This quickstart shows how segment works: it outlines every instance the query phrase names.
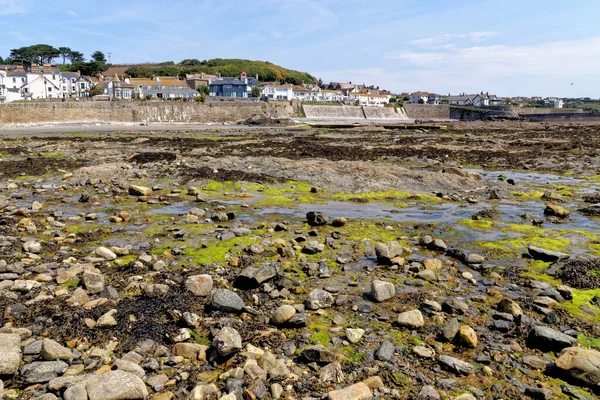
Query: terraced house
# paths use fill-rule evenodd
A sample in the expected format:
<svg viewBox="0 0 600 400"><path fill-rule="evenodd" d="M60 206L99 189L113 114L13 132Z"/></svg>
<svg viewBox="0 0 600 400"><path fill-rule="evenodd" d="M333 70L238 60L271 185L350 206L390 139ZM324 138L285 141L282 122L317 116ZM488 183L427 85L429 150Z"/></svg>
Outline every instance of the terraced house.
<svg viewBox="0 0 600 400"><path fill-rule="evenodd" d="M170 99L180 98L191 99L198 95L198 92L190 88L186 82L175 77L165 77L157 76L152 79L142 78L136 78L126 79L125 82L132 85L135 89L135 97L141 98Z"/></svg>

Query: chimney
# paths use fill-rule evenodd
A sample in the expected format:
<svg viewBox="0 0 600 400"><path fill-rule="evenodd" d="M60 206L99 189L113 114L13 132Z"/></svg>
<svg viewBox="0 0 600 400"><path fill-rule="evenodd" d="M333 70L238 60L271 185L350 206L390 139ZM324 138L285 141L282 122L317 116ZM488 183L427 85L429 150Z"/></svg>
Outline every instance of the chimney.
<svg viewBox="0 0 600 400"><path fill-rule="evenodd" d="M32 64L31 67L31 73L38 73L40 72L40 68L38 64Z"/></svg>
<svg viewBox="0 0 600 400"><path fill-rule="evenodd" d="M44 73L46 74L50 74L52 70L52 68L51 64L47 63L44 63L43 65L44 69Z"/></svg>
<svg viewBox="0 0 600 400"><path fill-rule="evenodd" d="M78 78L82 76L81 75L80 71L77 71L77 74Z"/></svg>
<svg viewBox="0 0 600 400"><path fill-rule="evenodd" d="M16 70L20 70L23 71L24 69L23 65L17 65Z"/></svg>
<svg viewBox="0 0 600 400"><path fill-rule="evenodd" d="M205 75L202 71L201 76L202 81L204 79L204 75Z"/></svg>

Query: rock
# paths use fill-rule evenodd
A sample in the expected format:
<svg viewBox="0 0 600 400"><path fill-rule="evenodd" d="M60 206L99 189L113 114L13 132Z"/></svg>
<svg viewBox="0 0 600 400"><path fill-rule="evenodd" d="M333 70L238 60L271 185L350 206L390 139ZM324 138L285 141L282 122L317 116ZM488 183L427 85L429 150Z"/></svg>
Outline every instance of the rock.
<svg viewBox="0 0 600 400"><path fill-rule="evenodd" d="M427 269L434 271L439 271L442 269L443 265L440 259L426 259L424 260L423 261L423 266Z"/></svg>
<svg viewBox="0 0 600 400"><path fill-rule="evenodd" d="M117 309L113 309L104 314L98 319L97 324L98 327L111 326L116 326L118 323L115 317L113 316L117 313Z"/></svg>
<svg viewBox="0 0 600 400"><path fill-rule="evenodd" d="M282 305L275 311L272 320L273 324L277 325L281 325L287 322L296 314L296 310L293 306L289 305Z"/></svg>
<svg viewBox="0 0 600 400"><path fill-rule="evenodd" d="M400 246L398 242L393 241L386 244L382 243L376 243L375 250L378 263L388 265L392 265L392 259L402 255L404 251L404 248Z"/></svg>
<svg viewBox="0 0 600 400"><path fill-rule="evenodd" d="M235 281L235 286L241 289L247 290L257 288L263 283L272 279L277 276L278 272L275 266L270 263L264 265L259 267L249 267L243 270L237 277Z"/></svg>
<svg viewBox="0 0 600 400"><path fill-rule="evenodd" d="M197 296L205 297L209 296L211 291L213 287L213 280L211 276L207 274L197 275L189 276L186 281L185 284L186 289L192 293Z"/></svg>
<svg viewBox="0 0 600 400"><path fill-rule="evenodd" d="M486 259L482 256L477 254L472 253L467 256L465 261L469 264L482 264L485 260Z"/></svg>
<svg viewBox="0 0 600 400"><path fill-rule="evenodd" d="M206 352L209 348L207 346L195 343L176 343L171 350L174 355L183 357L190 360L199 360L201 361L206 360Z"/></svg>
<svg viewBox="0 0 600 400"><path fill-rule="evenodd" d="M33 362L22 367L21 374L27 383L40 383L47 382L56 377L64 373L68 369L68 364L62 361L45 361L41 362Z"/></svg>
<svg viewBox="0 0 600 400"><path fill-rule="evenodd" d="M600 203L598 204L594 204L590 206L579 209L578 211L583 214L589 216L600 216Z"/></svg>
<svg viewBox="0 0 600 400"><path fill-rule="evenodd" d="M219 390L215 384L200 384L195 387L191 392L187 400L201 400L216 399L220 393Z"/></svg>
<svg viewBox="0 0 600 400"><path fill-rule="evenodd" d="M82 280L86 289L88 293L93 294L101 293L104 290L105 280L104 276L101 274L93 273L88 271L83 274Z"/></svg>
<svg viewBox="0 0 600 400"><path fill-rule="evenodd" d="M397 320L398 324L405 327L409 327L414 328L423 327L425 324L422 314L419 310L410 310L412 311L407 311L399 314Z"/></svg>
<svg viewBox="0 0 600 400"><path fill-rule="evenodd" d="M42 345L40 354L43 359L47 361L64 360L72 360L72 353L68 348L64 347L55 341L47 338L42 341Z"/></svg>
<svg viewBox="0 0 600 400"><path fill-rule="evenodd" d="M435 272L429 269L425 269L417 273L417 277L427 281L434 282L438 280L437 276L436 276Z"/></svg>
<svg viewBox="0 0 600 400"><path fill-rule="evenodd" d="M132 361L122 360L123 359L118 359L114 361L114 365L120 370L131 373L141 378L144 378L145 372L143 368L139 365Z"/></svg>
<svg viewBox="0 0 600 400"><path fill-rule="evenodd" d="M394 345L390 342L388 341L384 341L376 351L374 355L376 359L383 361L390 361L394 355L395 349Z"/></svg>
<svg viewBox="0 0 600 400"><path fill-rule="evenodd" d="M268 375L270 380L278 381L282 381L286 379L291 375L291 371L289 369L286 365L284 360L280 359L276 361L274 366L268 370Z"/></svg>
<svg viewBox="0 0 600 400"><path fill-rule="evenodd" d="M345 381L344 373L340 363L336 361L325 366L319 371L319 377L321 382L332 383L339 384Z"/></svg>
<svg viewBox="0 0 600 400"><path fill-rule="evenodd" d="M328 397L329 400L369 400L373 399L373 395L370 388L364 383L361 382L342 389L329 392Z"/></svg>
<svg viewBox="0 0 600 400"><path fill-rule="evenodd" d="M435 354L435 351L431 348L426 346L420 345L418 345L413 348L413 353L414 353L419 356L425 358L434 358Z"/></svg>
<svg viewBox="0 0 600 400"><path fill-rule="evenodd" d="M564 207L553 204L547 204L545 209L544 212L545 215L554 216L561 218L566 218L570 215L570 211L565 208Z"/></svg>
<svg viewBox="0 0 600 400"><path fill-rule="evenodd" d="M142 186L132 185L131 185L128 190L129 194L135 196L149 196L152 194L153 190L150 188Z"/></svg>
<svg viewBox="0 0 600 400"><path fill-rule="evenodd" d="M87 394L90 400L125 400L144 399L148 396L148 392L144 383L138 376L121 370L110 371L100 375L95 375L86 381Z"/></svg>
<svg viewBox="0 0 600 400"><path fill-rule="evenodd" d="M444 338L448 341L453 341L460 329L460 325L457 319L455 318L451 318L445 325L442 330L442 334Z"/></svg>
<svg viewBox="0 0 600 400"><path fill-rule="evenodd" d="M455 398L455 400L477 400L476 397L469 393L465 393L465 394L460 395Z"/></svg>
<svg viewBox="0 0 600 400"><path fill-rule="evenodd" d="M446 251L448 247L446 243L441 239L435 239L429 246L429 248L434 249L432 250Z"/></svg>
<svg viewBox="0 0 600 400"><path fill-rule="evenodd" d="M114 252L109 249L105 247L99 247L94 250L96 255L106 260L111 261L116 260L117 256Z"/></svg>
<svg viewBox="0 0 600 400"><path fill-rule="evenodd" d="M442 310L447 313L456 314L463 314L467 312L470 306L465 302L456 298L450 298L445 300L442 304Z"/></svg>
<svg viewBox="0 0 600 400"><path fill-rule="evenodd" d="M600 352L593 350L589 350L576 347L567 347L562 350L558 358L555 362L556 367L563 371L572 377L592 387L598 387L600 384Z"/></svg>
<svg viewBox="0 0 600 400"><path fill-rule="evenodd" d="M527 387L525 390L525 395L529 397L530 398L538 400L551 400L555 398L554 395L553 391L550 389L543 388L539 387Z"/></svg>
<svg viewBox="0 0 600 400"><path fill-rule="evenodd" d="M339 218L335 218L332 222L332 226L335 227L344 227L348 224L348 220L346 218L342 217L337 217Z"/></svg>
<svg viewBox="0 0 600 400"><path fill-rule="evenodd" d="M306 214L306 217L310 226L323 226L327 224L329 220L329 218L325 213L321 212L317 212L311 211Z"/></svg>
<svg viewBox="0 0 600 400"><path fill-rule="evenodd" d="M510 299L506 298L505 298L499 302L497 306L497 309L502 312L515 316L524 314L520 306L514 301Z"/></svg>
<svg viewBox="0 0 600 400"><path fill-rule="evenodd" d="M477 336L474 330L470 326L466 325L462 325L459 330L458 334L459 342L465 346L475 348L477 345Z"/></svg>
<svg viewBox="0 0 600 400"><path fill-rule="evenodd" d="M37 254L41 254L42 252L42 247L40 243L35 241L26 241L23 245L23 250L30 253Z"/></svg>
<svg viewBox="0 0 600 400"><path fill-rule="evenodd" d="M316 345L312 346L305 347L301 352L301 354L306 360L311 361L324 363L328 363L335 362L336 358L335 354L321 345Z"/></svg>
<svg viewBox="0 0 600 400"><path fill-rule="evenodd" d="M417 397L418 400L439 400L440 396L438 392L432 386L426 385L427 386L423 386L419 393Z"/></svg>
<svg viewBox="0 0 600 400"><path fill-rule="evenodd" d="M241 337L238 332L234 329L229 327L225 327L219 331L219 332L214 338L212 343L213 345L221 356L229 356L241 350L242 348L242 341Z"/></svg>
<svg viewBox="0 0 600 400"><path fill-rule="evenodd" d="M308 297L306 301L306 305L309 310L315 310L332 307L334 303L334 299L330 292L320 289L315 289L310 292Z"/></svg>
<svg viewBox="0 0 600 400"><path fill-rule="evenodd" d="M528 337L528 346L530 347L539 349L543 351L558 351L571 346L577 342L577 339L555 330L548 327L540 326L535 326L530 333Z"/></svg>
<svg viewBox="0 0 600 400"><path fill-rule="evenodd" d="M7 376L16 374L18 372L21 360L21 337L17 334L12 334L0 333L0 376Z"/></svg>
<svg viewBox="0 0 600 400"><path fill-rule="evenodd" d="M371 286L371 290L370 294L373 299L378 302L383 302L395 296L395 287L393 283L379 280L373 280Z"/></svg>
<svg viewBox="0 0 600 400"><path fill-rule="evenodd" d="M365 330L360 328L354 329L350 328L346 328L345 332L347 338L350 343L355 344L359 342L362 338L365 332Z"/></svg>
<svg viewBox="0 0 600 400"><path fill-rule="evenodd" d="M569 254L548 250L539 247L533 246L528 246L528 250L529 254L533 259L538 260L552 262L558 261L560 259L567 258L571 256Z"/></svg>
<svg viewBox="0 0 600 400"><path fill-rule="evenodd" d="M451 371L463 375L467 375L474 372L475 368L469 363L453 357L445 355L439 357L439 361L442 366Z"/></svg>
<svg viewBox="0 0 600 400"><path fill-rule="evenodd" d="M242 310L245 305L243 300L234 292L230 290L224 289L216 289L212 296L212 306L216 309L224 311L233 312L238 312Z"/></svg>

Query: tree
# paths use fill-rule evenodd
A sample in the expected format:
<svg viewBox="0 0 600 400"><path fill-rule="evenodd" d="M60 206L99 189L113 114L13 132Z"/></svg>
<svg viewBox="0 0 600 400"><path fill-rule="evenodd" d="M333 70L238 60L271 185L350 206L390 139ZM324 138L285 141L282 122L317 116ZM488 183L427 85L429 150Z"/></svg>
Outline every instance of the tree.
<svg viewBox="0 0 600 400"><path fill-rule="evenodd" d="M4 64L5 62L1 56L0 59L0 64Z"/></svg>
<svg viewBox="0 0 600 400"><path fill-rule="evenodd" d="M71 52L68 56L69 59L71 64L76 63L84 62L85 60L83 53L76 51L71 51Z"/></svg>
<svg viewBox="0 0 600 400"><path fill-rule="evenodd" d="M107 61L105 56L104 53L98 50L91 54L92 61L97 62L106 63L106 61Z"/></svg>
<svg viewBox="0 0 600 400"><path fill-rule="evenodd" d="M91 61L93 62L82 62L74 63L67 67L70 72L75 72L79 71L82 75L91 76L96 76L108 69L108 66L104 63Z"/></svg>
<svg viewBox="0 0 600 400"><path fill-rule="evenodd" d="M58 57L59 53L58 49L46 44L38 44L36 45L28 46L10 50L10 57L13 62L17 62L26 65L30 65L34 63L42 64L45 63L51 63L53 58Z"/></svg>
<svg viewBox="0 0 600 400"><path fill-rule="evenodd" d="M256 87L255 87L253 88L252 89L252 96L256 98L260 98L261 96L261 92L260 88Z"/></svg>
<svg viewBox="0 0 600 400"><path fill-rule="evenodd" d="M425 102L423 98L420 98L418 101L419 104L424 104Z"/></svg>
<svg viewBox="0 0 600 400"><path fill-rule="evenodd" d="M60 57L62 57L63 62L61 63L64 65L65 65L67 57L68 59L72 53L72 50L68 47L59 47L58 49L58 53Z"/></svg>
<svg viewBox="0 0 600 400"><path fill-rule="evenodd" d="M91 86L88 92L90 97L98 95L104 94L104 90L99 86L97 85Z"/></svg>
<svg viewBox="0 0 600 400"><path fill-rule="evenodd" d="M449 104L449 100L447 99L442 99L440 103L441 104Z"/></svg>
<svg viewBox="0 0 600 400"><path fill-rule="evenodd" d="M209 87L204 85L200 85L197 89L197 91L201 94L208 95L209 93Z"/></svg>

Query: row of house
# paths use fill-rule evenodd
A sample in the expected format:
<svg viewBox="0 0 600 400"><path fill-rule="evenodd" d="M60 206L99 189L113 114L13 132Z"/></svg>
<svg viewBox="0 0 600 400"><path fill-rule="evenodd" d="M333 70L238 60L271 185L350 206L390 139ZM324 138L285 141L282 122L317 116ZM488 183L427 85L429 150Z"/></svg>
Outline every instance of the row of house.
<svg viewBox="0 0 600 400"><path fill-rule="evenodd" d="M39 65L33 64L29 70L25 70L23 66L0 66L0 102L9 102L20 100L59 99L77 97L87 97L90 88L99 81L95 78L86 77L76 72L62 72L57 69L52 68L50 64Z"/></svg>
<svg viewBox="0 0 600 400"><path fill-rule="evenodd" d="M489 93L469 94L464 93L456 96L449 95L445 96L433 93L418 91L420 92L414 92L410 94L410 102L413 104L431 104L435 105L445 103L452 105L467 106L476 106L474 107L501 105L503 100L495 95L490 95Z"/></svg>
<svg viewBox="0 0 600 400"><path fill-rule="evenodd" d="M262 98L270 100L298 100L302 102L349 102L367 106L377 106L382 107L389 103L391 96L387 94L377 93L371 93L366 89L362 89L357 86L334 89L322 89L317 85L309 85L299 86L290 84L280 85L269 84L263 87L261 93Z"/></svg>

